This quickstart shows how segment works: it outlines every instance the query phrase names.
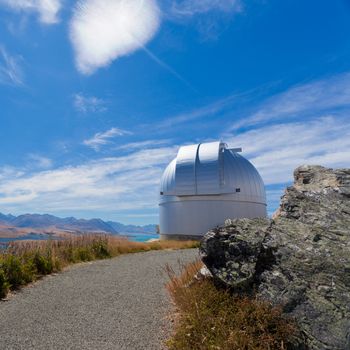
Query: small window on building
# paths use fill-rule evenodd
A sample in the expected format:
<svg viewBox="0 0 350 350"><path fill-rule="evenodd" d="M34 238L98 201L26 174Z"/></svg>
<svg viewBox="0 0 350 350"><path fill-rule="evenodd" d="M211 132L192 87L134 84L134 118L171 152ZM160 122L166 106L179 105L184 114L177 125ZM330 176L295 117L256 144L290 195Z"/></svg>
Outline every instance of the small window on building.
<svg viewBox="0 0 350 350"><path fill-rule="evenodd" d="M242 192L241 191L241 189L240 188L236 188L236 193Z"/></svg>
<svg viewBox="0 0 350 350"><path fill-rule="evenodd" d="M165 193L161 192L160 191L160 195L163 195Z"/></svg>

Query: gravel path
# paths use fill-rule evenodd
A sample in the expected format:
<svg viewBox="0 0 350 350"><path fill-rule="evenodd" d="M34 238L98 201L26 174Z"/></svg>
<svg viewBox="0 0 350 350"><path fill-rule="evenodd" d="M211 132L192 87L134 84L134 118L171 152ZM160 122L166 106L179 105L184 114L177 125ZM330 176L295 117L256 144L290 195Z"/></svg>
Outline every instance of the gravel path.
<svg viewBox="0 0 350 350"><path fill-rule="evenodd" d="M193 261L198 255L198 249L175 251L161 251L124 255L114 259L100 261L73 266L63 273L46 277L30 286L24 288L6 301L0 302L0 349L66 349L89 349L93 350L108 349L121 349L136 350L161 349L162 339L169 334L170 322L166 319L170 304L164 285L167 278L162 269L167 263L177 268L179 259L184 262Z"/></svg>

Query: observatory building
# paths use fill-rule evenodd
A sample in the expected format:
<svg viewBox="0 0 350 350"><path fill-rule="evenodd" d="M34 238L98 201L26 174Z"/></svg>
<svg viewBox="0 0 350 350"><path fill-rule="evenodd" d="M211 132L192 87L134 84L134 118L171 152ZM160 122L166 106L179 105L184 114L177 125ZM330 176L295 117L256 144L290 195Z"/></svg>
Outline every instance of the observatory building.
<svg viewBox="0 0 350 350"><path fill-rule="evenodd" d="M266 217L266 198L263 180L253 165L246 159L238 154L242 149L229 149L225 143L219 142L213 142L180 147L177 156L167 167L161 179L160 198L160 233L162 239L199 239L209 230L219 225L223 225L225 220L231 218L247 218Z"/></svg>

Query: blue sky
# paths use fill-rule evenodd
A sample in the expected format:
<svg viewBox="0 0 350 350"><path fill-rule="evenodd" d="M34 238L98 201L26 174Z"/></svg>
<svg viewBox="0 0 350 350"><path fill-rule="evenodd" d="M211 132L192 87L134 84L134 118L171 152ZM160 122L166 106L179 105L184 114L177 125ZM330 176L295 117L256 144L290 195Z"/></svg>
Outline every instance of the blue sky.
<svg viewBox="0 0 350 350"><path fill-rule="evenodd" d="M163 169L176 154L179 145L221 139L233 147L243 147L243 153L259 170L266 184L270 214L277 206L284 187L292 180L293 169L302 164L317 164L333 167L350 167L350 2L346 0L329 1L275 0L0 0L0 212L18 214L29 212L49 213L61 216L96 217L140 224L155 223L158 219L158 184Z"/></svg>

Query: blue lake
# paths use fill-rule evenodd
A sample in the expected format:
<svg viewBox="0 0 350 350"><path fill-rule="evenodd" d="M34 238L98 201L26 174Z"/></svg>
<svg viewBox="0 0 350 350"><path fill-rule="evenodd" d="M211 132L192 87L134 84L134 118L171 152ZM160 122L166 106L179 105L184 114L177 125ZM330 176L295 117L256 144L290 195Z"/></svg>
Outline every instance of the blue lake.
<svg viewBox="0 0 350 350"><path fill-rule="evenodd" d="M15 237L17 238L0 238L0 246L3 245L7 245L8 243L12 241L31 240L46 240L50 239L50 235L38 234L28 234L30 235ZM151 239L158 239L160 235L156 234L150 234L134 233L136 234L126 233L124 237L131 241L138 242L146 242Z"/></svg>
<svg viewBox="0 0 350 350"><path fill-rule="evenodd" d="M14 238L0 238L0 243L2 243L6 244L12 241L31 240L47 240L51 237L49 235L37 234L28 234L30 235L21 236Z"/></svg>
<svg viewBox="0 0 350 350"><path fill-rule="evenodd" d="M136 242L146 242L151 239L159 239L159 235L157 234L143 234L139 233L131 234L126 234L128 240Z"/></svg>

